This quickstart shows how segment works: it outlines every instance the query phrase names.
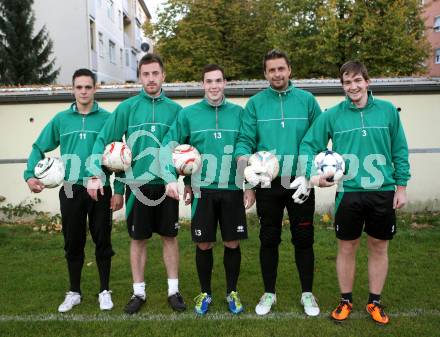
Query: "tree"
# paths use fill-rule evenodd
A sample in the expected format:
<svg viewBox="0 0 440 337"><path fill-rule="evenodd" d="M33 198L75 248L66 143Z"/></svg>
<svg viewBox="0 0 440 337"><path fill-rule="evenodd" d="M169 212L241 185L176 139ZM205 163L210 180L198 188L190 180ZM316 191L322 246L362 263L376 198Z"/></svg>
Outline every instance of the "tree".
<svg viewBox="0 0 440 337"><path fill-rule="evenodd" d="M354 18L358 17L357 21L361 23L359 31L359 39L353 48L356 52L356 56L367 64L372 75L391 76L402 76L421 72L425 69L424 62L427 58L430 47L424 36L424 23L421 17L421 1L415 0L377 0L375 1L358 1Z"/></svg>
<svg viewBox="0 0 440 337"><path fill-rule="evenodd" d="M166 61L168 78L172 80L200 80L199 75L201 67L206 63L215 62L225 67L227 75L232 79L245 79L262 78L261 62L263 55L269 50L275 47L286 51L291 58L294 76L300 78L327 77L337 77L340 66L349 59L358 59L366 64L372 76L399 76L417 74L424 70L424 63L429 51L429 46L424 36L424 27L421 15L422 7L419 0L245 0L241 1L229 0L168 0L166 5L159 15L159 22L150 28L157 42L157 49Z"/></svg>
<svg viewBox="0 0 440 337"><path fill-rule="evenodd" d="M35 18L32 9L33 0L0 0L0 84L7 85L40 84L52 83L56 78L60 69L54 69L55 65L55 59L48 60L52 52L53 44L44 25L36 35L33 34Z"/></svg>
<svg viewBox="0 0 440 337"><path fill-rule="evenodd" d="M340 66L351 58L363 61L367 66L372 76L399 76L417 74L424 70L424 63L429 51L429 46L424 36L424 25L421 16L422 7L419 0L378 0L374 1L362 0L302 0L298 1L290 0L281 1L285 8L278 13L279 19L273 21L269 35L273 43L278 47L289 51L294 65L294 74L299 77L337 77Z"/></svg>
<svg viewBox="0 0 440 337"><path fill-rule="evenodd" d="M261 15L261 10L267 8L269 2L246 0L241 1L227 0L168 0L163 9L159 14L159 22L152 27L157 43L156 48L166 61L167 67L167 78L172 81L179 80L184 81L199 80L202 67L208 63L217 63L224 67L228 79L258 78L262 75L261 64L262 55L269 49L264 27L266 16ZM151 27L147 28L151 31Z"/></svg>

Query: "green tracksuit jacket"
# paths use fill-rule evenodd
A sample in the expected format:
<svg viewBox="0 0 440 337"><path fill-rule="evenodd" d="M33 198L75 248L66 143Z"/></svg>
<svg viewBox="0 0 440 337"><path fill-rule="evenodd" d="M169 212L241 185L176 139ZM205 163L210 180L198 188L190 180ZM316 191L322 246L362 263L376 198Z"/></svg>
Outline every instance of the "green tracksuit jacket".
<svg viewBox="0 0 440 337"><path fill-rule="evenodd" d="M167 178L168 181L176 181L176 173L171 161L171 151L178 144L191 144L201 153L203 162L202 169L191 176L191 185L198 187L216 189L239 189L235 182L236 170L236 162L233 157L243 111L243 108L224 99L220 105L216 106L211 105L206 98L199 102L184 108L179 114L177 119L165 137L163 143L168 146L161 150L162 161L167 164L163 166L163 173ZM185 183L189 183L189 179L185 178Z"/></svg>
<svg viewBox="0 0 440 337"><path fill-rule="evenodd" d="M155 184L165 184L160 174L159 155L159 150L164 136L176 118L181 106L168 98L161 92L160 96L154 98L146 94L143 89L138 95L125 100L119 104L106 123L99 134L93 148L93 154L102 155L105 145L118 140L125 136L126 141L132 152L133 158L131 168L125 172L125 182L129 184L132 182L139 186L146 183ZM94 160L89 167L89 176L99 176L99 160Z"/></svg>
<svg viewBox="0 0 440 337"><path fill-rule="evenodd" d="M305 136L300 147L300 154L307 158L307 165L303 161L301 166L306 166L306 177L311 176L313 156L326 149L329 139L332 139L332 150L344 156L346 167L346 175L343 182L343 190L348 192L353 191L379 190L384 191L395 189L395 185L406 186L410 177L408 157L408 148L404 132L397 109L390 102L374 98L370 93L365 107L359 109L347 98L342 102L331 108L320 116Z"/></svg>
<svg viewBox="0 0 440 337"><path fill-rule="evenodd" d="M308 92L294 87L290 82L288 88L284 91L280 92L275 90L270 87L250 98L246 106L236 147L235 153L235 157L243 156L247 156L255 152L264 150L269 151L277 155L280 165L280 169L279 176L295 176L297 166L299 146L302 139L311 125L317 117L321 114L321 110L316 100L312 94Z"/></svg>
<svg viewBox="0 0 440 337"><path fill-rule="evenodd" d="M79 113L74 102L67 110L57 113L53 119L46 125L33 145L24 174L24 178L26 181L34 176L34 169L39 160L43 159L45 153L53 150L60 146L60 151L66 167L65 180L71 183L84 186L87 175L86 164L87 160L92 153L93 146L100 131L107 120L111 116L109 112L103 109L95 102L90 113L84 115ZM122 185L115 180L115 190L120 189ZM105 172L106 178L106 185L109 185L109 172Z"/></svg>

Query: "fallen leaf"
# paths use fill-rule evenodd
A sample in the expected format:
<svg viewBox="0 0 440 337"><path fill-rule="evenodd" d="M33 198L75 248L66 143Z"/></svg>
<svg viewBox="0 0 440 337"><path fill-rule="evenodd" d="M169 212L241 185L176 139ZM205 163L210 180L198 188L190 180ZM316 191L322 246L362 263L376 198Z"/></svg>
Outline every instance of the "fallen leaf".
<svg viewBox="0 0 440 337"><path fill-rule="evenodd" d="M428 224L420 224L413 222L415 223L411 223L410 226L413 229L427 229L432 228L435 226Z"/></svg>

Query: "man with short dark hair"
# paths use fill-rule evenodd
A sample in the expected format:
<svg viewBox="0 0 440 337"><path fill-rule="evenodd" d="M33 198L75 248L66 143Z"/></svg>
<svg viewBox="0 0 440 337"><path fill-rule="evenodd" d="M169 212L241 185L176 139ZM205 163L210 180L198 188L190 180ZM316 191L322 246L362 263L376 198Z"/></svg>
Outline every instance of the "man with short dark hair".
<svg viewBox="0 0 440 337"><path fill-rule="evenodd" d="M96 90L96 79L94 73L87 69L78 69L73 76L73 93L76 101L66 110L59 113L47 124L32 147L24 177L31 191L38 194L44 189L44 185L34 176L34 169L39 160L44 158L45 153L53 150L60 146L60 151L66 165L65 182L59 193L65 254L67 262L70 283L70 287L63 302L58 308L58 312L66 312L70 310L81 302L81 273L84 262L84 248L86 243L87 223L93 240L95 244L95 254L100 280L100 292L98 297L101 310L110 310L113 306L109 284L111 265L111 258L114 254L111 242L112 212L122 208L123 198L120 192L121 184L115 183L115 195L113 195L109 184L109 172L104 173L107 178L102 194L95 201L90 198L85 187L87 178L86 169L86 162L91 153L97 135L110 115L93 100Z"/></svg>
<svg viewBox="0 0 440 337"><path fill-rule="evenodd" d="M230 312L237 315L244 310L237 289L241 260L240 241L247 238L246 220L244 203L249 193L244 194L240 187L236 186L236 164L232 159L243 111L241 107L226 100L224 94L226 83L223 69L219 66L214 64L205 65L202 73L203 85L205 96L203 100L183 109L170 130L164 138L164 145L168 146L168 162L172 161L170 153L177 144L190 144L199 150L202 155L202 167L198 173L192 175L190 179L185 179L184 199L188 205L191 201L191 226L192 238L196 245L196 265L200 282L201 292L196 298L195 312L200 315L206 314L212 299L211 280L213 265L213 247L216 240L216 234L218 223L221 230L224 248L224 256L223 261L225 270L227 287L226 298ZM167 191L168 195L179 200L176 178L176 173L171 164L164 168L165 174L168 178Z"/></svg>
<svg viewBox="0 0 440 337"><path fill-rule="evenodd" d="M407 203L406 190L407 182L410 178L408 157L408 148L398 111L390 102L375 98L369 90L370 81L366 67L359 61L349 61L340 68L340 80L347 99L328 110L318 118L301 143L300 154L309 159L305 165L307 174L301 179L306 186L309 179L313 180L311 169L313 156L326 149L329 139L332 139L332 150L345 156L347 170L346 177L338 187L335 204L335 229L338 242L338 250L336 266L341 296L340 303L330 315L336 321L346 320L352 310L352 292L355 273L355 261L362 231L367 232L368 257L369 297L366 309L374 321L386 325L390 319L385 313L380 301L381 293L386 280L388 265L388 245L396 231L395 209L403 207ZM303 202L299 192L295 197L296 202ZM308 188L304 188L305 194L309 193Z"/></svg>
<svg viewBox="0 0 440 337"><path fill-rule="evenodd" d="M267 189L257 185L256 192L256 202L257 214L260 219L260 262L264 285L264 293L255 309L257 315L264 315L270 312L272 306L276 301L276 293L275 289L279 254L278 247L281 241L282 224L284 209L287 208L290 223L291 241L295 248L295 260L301 283L302 292L301 302L307 315L314 316L319 315L319 308L312 293L314 266L314 252L313 248L314 238L313 218L315 205L313 193L306 203L302 205L295 204L291 198L295 190L290 188L290 182L296 173L299 145L308 129L322 111L312 93L294 87L290 80L291 66L286 53L276 50L272 50L265 55L263 63L265 78L271 83L268 88L250 98L246 106L238 139L235 154L240 167L245 166L248 158L253 153L259 151L269 151L278 156L280 167L278 176Z"/></svg>
<svg viewBox="0 0 440 337"><path fill-rule="evenodd" d="M139 78L143 88L139 94L120 103L107 122L100 133L93 149L93 154L102 155L106 145L124 136L132 152L133 160L130 169L126 172L124 181L127 186L126 195L126 213L128 232L131 238L130 253L130 259L133 282L133 294L124 310L127 314L133 314L139 311L146 300L144 274L147 257L147 242L155 232L161 236L163 247L163 258L168 278L168 302L172 309L178 311L184 311L186 306L178 288L178 275L179 253L177 237L179 227L178 218L178 202L166 196L164 182L160 177L159 160L159 149L163 138L181 109L179 105L165 96L162 89L162 84L166 78L161 57L153 54L147 54L139 61ZM100 179L91 179L88 190L92 198L96 198L100 188ZM97 167L92 165L91 171L95 171Z"/></svg>

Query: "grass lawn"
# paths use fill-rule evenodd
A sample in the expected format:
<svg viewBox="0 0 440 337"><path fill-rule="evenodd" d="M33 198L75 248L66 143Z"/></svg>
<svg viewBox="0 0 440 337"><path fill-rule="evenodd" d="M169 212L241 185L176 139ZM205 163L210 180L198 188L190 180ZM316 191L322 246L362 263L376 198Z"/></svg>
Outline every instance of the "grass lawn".
<svg viewBox="0 0 440 337"><path fill-rule="evenodd" d="M68 314L58 314L57 309L67 288L67 273L63 250L62 234L32 231L32 225L0 224L0 336L211 336L350 336L440 336L440 215L429 213L417 214L399 214L398 232L390 247L390 266L388 279L382 297L392 322L387 326L377 326L367 315L364 308L368 295L367 264L365 236L357 260L358 265L354 291L354 311L349 320L341 324L334 323L327 317L338 301L339 295L335 270L336 242L331 224L317 221L315 227L315 247L316 265L314 291L323 313L317 318L304 317L300 303L300 287L294 261L288 226L284 226L277 283L278 301L271 315L258 318L253 310L263 290L258 259L258 227L254 215L249 218L249 240L242 243L242 269L238 287L246 312L235 318L227 312L225 300L225 281L222 258L223 250L219 243L214 250L213 295L214 301L206 317L195 317L192 299L200 292L194 260L194 245L191 241L189 227L184 225L179 235L181 251L180 290L190 308L183 314L173 313L166 303L166 274L162 263L160 238L154 237L148 244L148 264L146 269L147 303L139 314L131 317L123 314L123 308L132 293L128 253L129 239L123 223L114 226L113 241L116 254L113 260L111 283L115 307L111 312L101 313L97 303L98 277L92 243L88 240L85 264L82 279L83 302Z"/></svg>

